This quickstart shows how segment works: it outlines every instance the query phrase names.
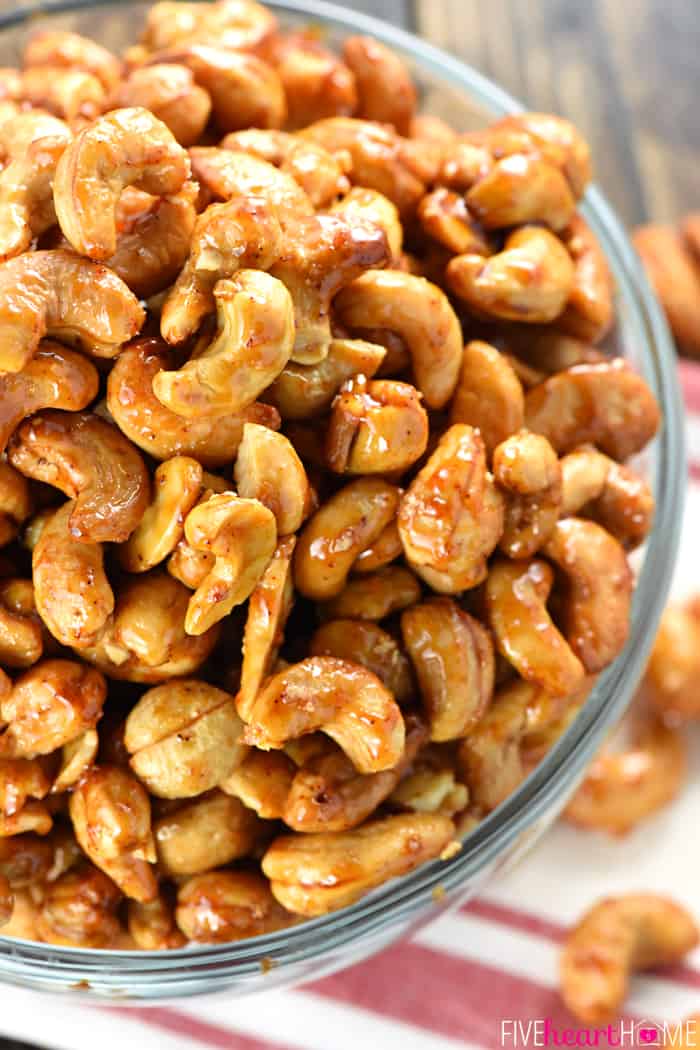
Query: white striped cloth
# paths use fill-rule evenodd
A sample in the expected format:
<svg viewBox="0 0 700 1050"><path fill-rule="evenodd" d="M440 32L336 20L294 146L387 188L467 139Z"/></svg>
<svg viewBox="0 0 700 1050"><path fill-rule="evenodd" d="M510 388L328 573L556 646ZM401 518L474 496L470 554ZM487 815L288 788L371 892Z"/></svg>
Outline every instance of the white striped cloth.
<svg viewBox="0 0 700 1050"><path fill-rule="evenodd" d="M557 992L558 953L565 930L598 896L636 889L667 893L700 915L700 840L695 832L700 803L700 733L691 732L691 772L683 795L671 808L619 841L558 824L519 868L461 911L440 917L419 934L346 971L294 990L274 991L240 1000L220 996L184 1001L177 1007L95 1007L19 989L5 990L0 1011L0 1032L58 1050L123 1050L124 1045L147 1050L461 1050L554 1045L553 1037L533 1024L548 1019L557 1030L579 1027L563 1006ZM700 1011L700 948L683 966L635 978L626 1007L627 1028L613 1030L613 1042L604 1040L589 1045L649 1046L650 1032L642 1030L649 1023L674 1025L689 1013ZM675 597L700 587L700 367L683 362L681 371L686 398L690 479L681 555L674 583Z"/></svg>

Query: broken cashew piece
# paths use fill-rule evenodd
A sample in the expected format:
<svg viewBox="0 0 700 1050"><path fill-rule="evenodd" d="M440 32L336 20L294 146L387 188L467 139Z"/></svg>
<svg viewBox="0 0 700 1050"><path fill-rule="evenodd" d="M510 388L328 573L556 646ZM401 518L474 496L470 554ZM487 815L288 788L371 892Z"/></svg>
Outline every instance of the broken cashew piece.
<svg viewBox="0 0 700 1050"><path fill-rule="evenodd" d="M562 508L562 469L556 453L545 437L522 430L501 442L493 451L493 469L494 479L505 495L504 530L498 545L508 557L516 559L531 557L546 541L554 529Z"/></svg>
<svg viewBox="0 0 700 1050"><path fill-rule="evenodd" d="M524 396L522 386L512 366L501 352L487 343L480 341L471 341L465 346L459 378L450 409L450 423L465 423L479 429L488 454L492 454L496 446L522 428L524 421Z"/></svg>
<svg viewBox="0 0 700 1050"><path fill-rule="evenodd" d="M234 477L239 495L245 498L257 499L275 515L278 535L284 536L297 532L313 505L313 497L305 469L290 441L283 435L275 432L266 427L251 423L245 423L243 433L243 438L238 450L234 471Z"/></svg>
<svg viewBox="0 0 700 1050"><path fill-rule="evenodd" d="M334 400L326 434L326 460L329 468L337 473L364 474L403 472L420 459L427 447L429 427L427 414L421 403L421 397L417 390L409 384L391 380L375 380L370 382L363 376L358 376L345 384Z"/></svg>
<svg viewBox="0 0 700 1050"><path fill-rule="evenodd" d="M203 471L199 461L186 456L176 456L160 464L155 472L153 485L154 495L151 504L145 511L138 525L120 551L120 563L127 572L144 572L156 566L172 553L183 534L185 518L198 500L202 489Z"/></svg>

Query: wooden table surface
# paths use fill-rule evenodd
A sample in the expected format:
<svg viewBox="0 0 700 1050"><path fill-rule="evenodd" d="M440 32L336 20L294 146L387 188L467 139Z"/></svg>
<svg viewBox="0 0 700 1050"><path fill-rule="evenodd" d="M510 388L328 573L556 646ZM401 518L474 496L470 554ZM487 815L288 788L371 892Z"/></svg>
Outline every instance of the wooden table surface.
<svg viewBox="0 0 700 1050"><path fill-rule="evenodd" d="M700 92L700 0L382 0L347 0L347 5L393 22L458 55L511 92L530 108L561 113L577 123L591 143L599 183L625 222L630 226L650 218L670 222L687 210L700 208L700 120L697 109ZM0 1050L28 1050L28 1044L0 1039ZM13 9L15 0L0 0L0 11Z"/></svg>

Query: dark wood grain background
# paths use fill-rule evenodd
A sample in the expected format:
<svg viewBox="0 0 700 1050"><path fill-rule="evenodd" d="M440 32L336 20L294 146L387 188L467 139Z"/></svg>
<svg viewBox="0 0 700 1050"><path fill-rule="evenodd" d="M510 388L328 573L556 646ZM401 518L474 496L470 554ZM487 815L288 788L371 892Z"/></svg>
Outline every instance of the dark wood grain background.
<svg viewBox="0 0 700 1050"><path fill-rule="evenodd" d="M598 181L628 226L651 218L669 222L691 209L700 209L700 0L353 0L347 5L394 22L453 52L505 87L530 108L559 112L577 123L592 144ZM28 1050L28 1044L0 1038L0 1050ZM0 0L0 11L15 8L15 0Z"/></svg>

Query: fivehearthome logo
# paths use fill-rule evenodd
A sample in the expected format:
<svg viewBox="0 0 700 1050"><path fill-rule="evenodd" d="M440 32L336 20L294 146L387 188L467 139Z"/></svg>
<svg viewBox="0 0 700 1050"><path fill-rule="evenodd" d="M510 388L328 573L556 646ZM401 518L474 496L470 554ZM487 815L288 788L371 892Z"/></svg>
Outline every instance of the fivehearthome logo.
<svg viewBox="0 0 700 1050"><path fill-rule="evenodd" d="M500 1046L509 1050L530 1050L534 1048L563 1047L595 1047L604 1050L608 1048L646 1048L651 1047L676 1048L700 1047L700 1024L692 1019L678 1023L624 1020L600 1027L568 1027L557 1024L550 1018L532 1020L502 1019L500 1027Z"/></svg>

